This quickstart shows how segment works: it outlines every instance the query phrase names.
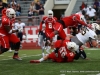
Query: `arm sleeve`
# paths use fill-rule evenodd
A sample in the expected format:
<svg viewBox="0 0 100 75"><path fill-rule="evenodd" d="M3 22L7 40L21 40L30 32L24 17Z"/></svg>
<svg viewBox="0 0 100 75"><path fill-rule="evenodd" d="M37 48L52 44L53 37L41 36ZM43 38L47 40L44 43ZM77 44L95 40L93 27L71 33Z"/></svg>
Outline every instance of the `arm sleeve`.
<svg viewBox="0 0 100 75"><path fill-rule="evenodd" d="M78 23L82 25L87 26L87 25L84 21L80 21L80 20L76 18L75 20L79 22Z"/></svg>

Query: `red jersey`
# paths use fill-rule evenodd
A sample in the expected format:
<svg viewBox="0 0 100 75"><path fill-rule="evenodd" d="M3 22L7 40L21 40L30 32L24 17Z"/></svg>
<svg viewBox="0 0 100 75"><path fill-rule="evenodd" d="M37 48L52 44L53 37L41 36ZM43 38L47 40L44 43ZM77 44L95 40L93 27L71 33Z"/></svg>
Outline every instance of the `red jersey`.
<svg viewBox="0 0 100 75"><path fill-rule="evenodd" d="M62 20L63 20L65 24L65 28L67 28L69 26L77 26L78 24L85 25L86 27L87 24L82 20L81 19L81 18L76 16L76 14L73 14L73 15L66 17L62 18Z"/></svg>
<svg viewBox="0 0 100 75"><path fill-rule="evenodd" d="M58 53L58 57L56 57L54 52L53 51L50 55L49 53L49 58L53 60L53 61L60 62L72 62L74 59L75 54L69 50L68 51L66 43L70 41L66 40L63 40L65 41L59 40L57 42L56 40L55 47L58 48L59 48Z"/></svg>
<svg viewBox="0 0 100 75"><path fill-rule="evenodd" d="M55 23L57 19L56 17L51 18L45 17L44 16L42 21L45 23L46 27L45 30L49 30L49 31L53 30L53 26ZM40 23L40 30L42 30L42 23Z"/></svg>
<svg viewBox="0 0 100 75"><path fill-rule="evenodd" d="M0 33L6 35L8 35L8 33L5 29L4 26L10 26L11 28L12 30L12 28L14 24L13 24L15 20L13 18L12 20L8 18L8 17L4 15L3 17L2 15L2 19L0 29Z"/></svg>
<svg viewBox="0 0 100 75"><path fill-rule="evenodd" d="M55 17L51 18L45 17L43 17L43 21L40 23L40 27L39 30L42 31L42 25L44 22L45 26L45 32L48 37L51 33L52 32L54 31L54 26L56 22L57 18ZM42 24L42 22L43 22L43 23Z"/></svg>

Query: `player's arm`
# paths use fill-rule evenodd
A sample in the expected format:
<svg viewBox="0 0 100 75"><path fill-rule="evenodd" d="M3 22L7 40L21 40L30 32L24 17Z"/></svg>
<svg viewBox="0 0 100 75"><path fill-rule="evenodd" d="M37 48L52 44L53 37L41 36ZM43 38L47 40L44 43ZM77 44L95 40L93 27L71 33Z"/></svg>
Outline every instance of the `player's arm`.
<svg viewBox="0 0 100 75"><path fill-rule="evenodd" d="M6 18L3 18L2 21L2 26L3 24L6 31L7 32L10 34L11 33L17 32L19 30L12 30L11 25L10 27L9 23Z"/></svg>
<svg viewBox="0 0 100 75"><path fill-rule="evenodd" d="M55 49L54 50L55 53L58 53L58 51L62 44L62 40L57 40L54 45Z"/></svg>

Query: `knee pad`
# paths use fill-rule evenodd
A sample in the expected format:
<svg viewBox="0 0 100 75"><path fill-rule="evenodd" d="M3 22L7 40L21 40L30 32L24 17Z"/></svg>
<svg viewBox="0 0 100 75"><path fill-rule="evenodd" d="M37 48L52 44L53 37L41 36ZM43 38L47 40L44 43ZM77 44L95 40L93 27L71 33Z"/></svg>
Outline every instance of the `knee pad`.
<svg viewBox="0 0 100 75"><path fill-rule="evenodd" d="M15 45L15 49L19 49L20 47L20 42L17 42Z"/></svg>

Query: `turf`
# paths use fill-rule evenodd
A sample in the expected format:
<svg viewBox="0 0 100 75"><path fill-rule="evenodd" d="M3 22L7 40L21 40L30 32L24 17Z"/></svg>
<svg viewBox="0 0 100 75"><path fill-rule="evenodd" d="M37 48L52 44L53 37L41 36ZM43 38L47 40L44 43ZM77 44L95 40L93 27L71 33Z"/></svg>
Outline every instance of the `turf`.
<svg viewBox="0 0 100 75"><path fill-rule="evenodd" d="M80 58L79 60L75 60L74 62L70 63L56 63L49 60L45 61L41 63L35 64L37 63L33 64L30 64L29 61L33 59L40 59L42 57L41 54L42 51L40 50L20 50L19 55L23 60L22 61L18 61L13 59L12 60L13 52L11 53L7 52L1 55L0 56L0 75L100 75L100 51L99 49L95 49L91 50L86 49L85 52L86 50L87 55L90 60L84 60Z"/></svg>

